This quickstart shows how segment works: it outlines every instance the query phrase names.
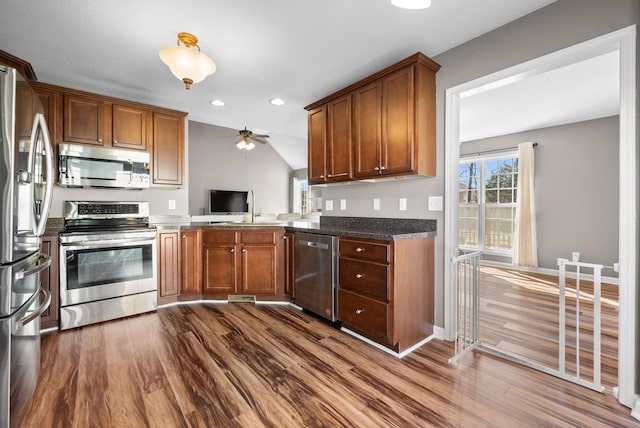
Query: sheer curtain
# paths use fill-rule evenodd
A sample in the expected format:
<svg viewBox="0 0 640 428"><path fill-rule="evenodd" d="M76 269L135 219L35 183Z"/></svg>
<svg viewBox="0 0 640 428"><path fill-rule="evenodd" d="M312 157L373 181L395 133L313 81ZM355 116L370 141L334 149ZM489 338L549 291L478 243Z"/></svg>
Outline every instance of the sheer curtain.
<svg viewBox="0 0 640 428"><path fill-rule="evenodd" d="M535 207L534 176L534 143L530 142L526 142L518 145L518 152L519 156L518 165L518 178L513 251L513 264L517 266L530 267L538 267L536 232Z"/></svg>

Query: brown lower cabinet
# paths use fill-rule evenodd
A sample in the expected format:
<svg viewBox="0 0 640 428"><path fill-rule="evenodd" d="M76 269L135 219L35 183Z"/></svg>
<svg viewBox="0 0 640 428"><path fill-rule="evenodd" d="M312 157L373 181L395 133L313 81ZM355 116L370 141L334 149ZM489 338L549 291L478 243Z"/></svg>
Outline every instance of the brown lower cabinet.
<svg viewBox="0 0 640 428"><path fill-rule="evenodd" d="M339 237L338 318L345 327L397 352L402 352L433 334L434 314L434 243L432 237L391 241L392 242Z"/></svg>
<svg viewBox="0 0 640 428"><path fill-rule="evenodd" d="M59 255L58 238L56 234L51 236L43 236L42 240L41 249L42 253L51 257L52 262L49 268L41 272L41 287L47 290L51 293L51 302L49 307L41 316L41 328L45 329L59 326L58 325L59 295L58 263Z"/></svg>
<svg viewBox="0 0 640 428"><path fill-rule="evenodd" d="M192 295L197 299L202 293L202 230L198 229L192 230L180 230L180 259L181 257L180 270L181 279L180 286L180 292L181 296Z"/></svg>
<svg viewBox="0 0 640 428"><path fill-rule="evenodd" d="M294 264L294 256L295 234L292 232L286 232L283 237L284 241L284 273L285 277L284 282L284 293L291 298L295 298L295 287Z"/></svg>
<svg viewBox="0 0 640 428"><path fill-rule="evenodd" d="M284 231L280 229L256 230L212 230L203 231L203 296L210 298L220 298L225 299L230 295L238 294L247 295L255 295L257 299L268 300L282 299L284 295L283 243Z"/></svg>
<svg viewBox="0 0 640 428"><path fill-rule="evenodd" d="M177 301L180 290L180 235L181 231L178 229L160 229L157 234L157 262L158 284L158 304L164 304Z"/></svg>

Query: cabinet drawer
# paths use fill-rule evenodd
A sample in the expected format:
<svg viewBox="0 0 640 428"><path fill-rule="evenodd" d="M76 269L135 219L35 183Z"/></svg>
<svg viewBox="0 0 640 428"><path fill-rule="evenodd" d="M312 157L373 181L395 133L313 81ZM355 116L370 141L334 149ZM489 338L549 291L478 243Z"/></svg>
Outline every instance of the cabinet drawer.
<svg viewBox="0 0 640 428"><path fill-rule="evenodd" d="M241 242L244 244L276 244L276 232L272 231L247 231L245 232L241 232Z"/></svg>
<svg viewBox="0 0 640 428"><path fill-rule="evenodd" d="M229 230L205 230L203 234L203 239L204 243L229 244L236 244L236 232Z"/></svg>
<svg viewBox="0 0 640 428"><path fill-rule="evenodd" d="M390 329L389 322L389 305L349 291L338 289L338 318L345 326L374 340L389 343L390 341L389 333Z"/></svg>
<svg viewBox="0 0 640 428"><path fill-rule="evenodd" d="M391 258L390 251L390 245L386 243L360 240L354 240L346 238L339 238L339 253L341 256L345 256L362 260L366 260L384 263L389 263Z"/></svg>
<svg viewBox="0 0 640 428"><path fill-rule="evenodd" d="M387 285L390 281L389 273L390 267L387 265L349 259L341 257L339 259L339 287L350 290L360 294L364 294L377 299L387 301L389 300L388 286Z"/></svg>

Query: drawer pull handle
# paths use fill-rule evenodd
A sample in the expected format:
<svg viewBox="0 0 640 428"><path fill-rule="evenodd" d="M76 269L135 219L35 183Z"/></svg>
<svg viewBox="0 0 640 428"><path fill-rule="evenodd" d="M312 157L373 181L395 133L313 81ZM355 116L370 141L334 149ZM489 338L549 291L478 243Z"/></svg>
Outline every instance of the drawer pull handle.
<svg viewBox="0 0 640 428"><path fill-rule="evenodd" d="M235 249L231 248L233 249L230 249L230 252L233 253L235 252Z"/></svg>
<svg viewBox="0 0 640 428"><path fill-rule="evenodd" d="M361 279L364 275L359 273L355 275L356 280L357 279Z"/></svg>
<svg viewBox="0 0 640 428"><path fill-rule="evenodd" d="M357 254L358 253L365 251L365 248L361 247L357 247L356 250Z"/></svg>
<svg viewBox="0 0 640 428"><path fill-rule="evenodd" d="M359 315L360 314L363 312L363 309L356 309L355 312L355 314Z"/></svg>

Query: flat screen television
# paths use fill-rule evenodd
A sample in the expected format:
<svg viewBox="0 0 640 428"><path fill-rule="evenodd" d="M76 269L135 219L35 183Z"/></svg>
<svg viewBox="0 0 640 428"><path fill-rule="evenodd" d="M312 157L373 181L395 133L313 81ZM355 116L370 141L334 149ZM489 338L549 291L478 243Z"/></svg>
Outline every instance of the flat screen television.
<svg viewBox="0 0 640 428"><path fill-rule="evenodd" d="M247 201L248 197L248 191L213 190L209 190L209 214L232 214L247 213L249 210L249 205Z"/></svg>

